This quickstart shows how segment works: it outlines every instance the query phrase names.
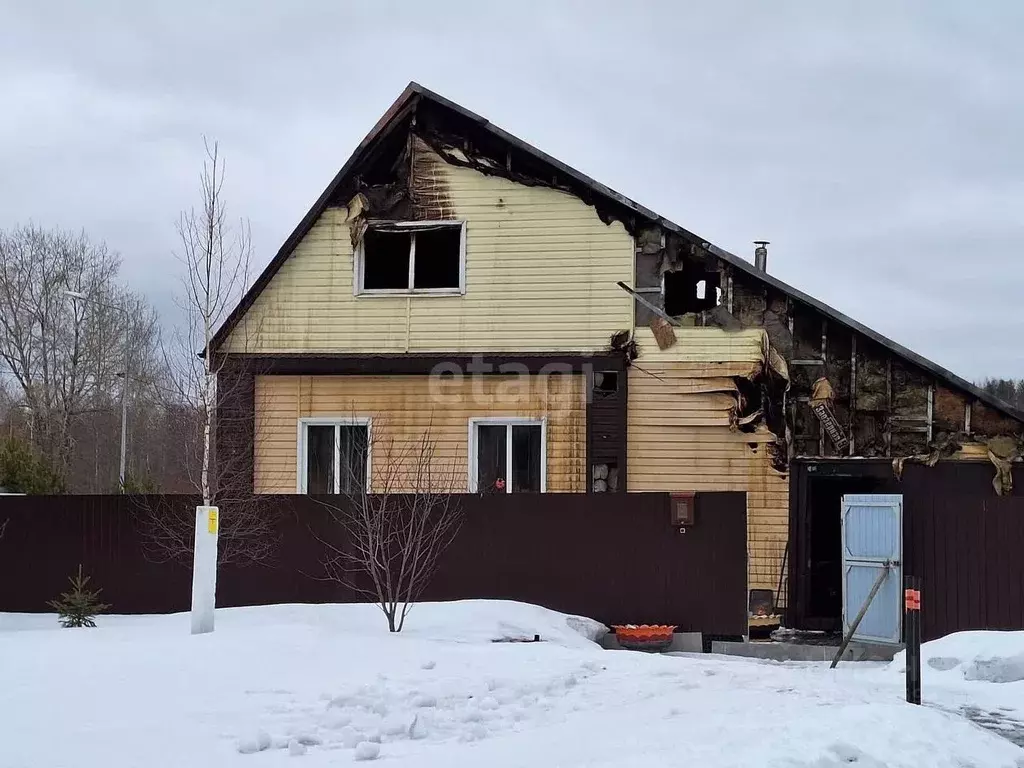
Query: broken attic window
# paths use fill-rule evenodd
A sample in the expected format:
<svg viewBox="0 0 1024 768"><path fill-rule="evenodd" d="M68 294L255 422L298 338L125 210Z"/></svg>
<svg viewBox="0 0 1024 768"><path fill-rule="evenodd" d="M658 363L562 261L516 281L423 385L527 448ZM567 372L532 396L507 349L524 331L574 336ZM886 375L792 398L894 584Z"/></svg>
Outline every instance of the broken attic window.
<svg viewBox="0 0 1024 768"><path fill-rule="evenodd" d="M387 223L372 224L366 231L359 253L361 277L360 291L371 292L439 292L448 293L462 290L463 261L464 257L462 222L421 224L417 223Z"/></svg>
<svg viewBox="0 0 1024 768"><path fill-rule="evenodd" d="M448 226L441 228L426 230L415 233L414 289L458 289L460 285L461 252L461 226Z"/></svg>
<svg viewBox="0 0 1024 768"><path fill-rule="evenodd" d="M403 232L380 231L369 228L364 235L363 252L363 290L395 290L408 288L411 244L411 233Z"/></svg>
<svg viewBox="0 0 1024 768"><path fill-rule="evenodd" d="M721 297L718 273L686 270L665 272L663 276L663 289L666 313L673 316L699 312L711 309L719 304Z"/></svg>
<svg viewBox="0 0 1024 768"><path fill-rule="evenodd" d="M594 381L593 388L596 395L609 395L615 393L618 388L618 373L613 371L608 372L594 372Z"/></svg>

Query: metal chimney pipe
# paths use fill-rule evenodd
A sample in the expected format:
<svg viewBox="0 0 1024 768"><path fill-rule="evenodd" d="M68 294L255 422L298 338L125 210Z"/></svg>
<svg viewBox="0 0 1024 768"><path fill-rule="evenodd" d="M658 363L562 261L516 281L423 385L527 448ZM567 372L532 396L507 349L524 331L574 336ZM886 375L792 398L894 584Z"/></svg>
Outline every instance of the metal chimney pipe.
<svg viewBox="0 0 1024 768"><path fill-rule="evenodd" d="M754 260L755 268L760 271L765 272L767 271L767 257L768 253L767 248L771 241L753 241L756 247L754 253Z"/></svg>

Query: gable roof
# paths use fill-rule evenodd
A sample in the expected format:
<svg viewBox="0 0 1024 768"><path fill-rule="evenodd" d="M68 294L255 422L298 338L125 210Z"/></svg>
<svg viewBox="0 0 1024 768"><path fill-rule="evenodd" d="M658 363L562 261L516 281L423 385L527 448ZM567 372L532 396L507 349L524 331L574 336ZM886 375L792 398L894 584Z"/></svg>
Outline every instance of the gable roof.
<svg viewBox="0 0 1024 768"><path fill-rule="evenodd" d="M894 353L1007 416L1024 422L1024 413L959 376L842 313L821 301L758 269L749 261L715 245L496 126L483 117L414 82L410 82L398 98L372 128L283 244L218 330L211 341L211 348L217 349L330 203L336 191L349 181L358 164L371 150L402 124L419 102L424 101L451 113L571 181L573 186L637 216L702 246L714 256L767 285L813 308L828 318L861 334Z"/></svg>

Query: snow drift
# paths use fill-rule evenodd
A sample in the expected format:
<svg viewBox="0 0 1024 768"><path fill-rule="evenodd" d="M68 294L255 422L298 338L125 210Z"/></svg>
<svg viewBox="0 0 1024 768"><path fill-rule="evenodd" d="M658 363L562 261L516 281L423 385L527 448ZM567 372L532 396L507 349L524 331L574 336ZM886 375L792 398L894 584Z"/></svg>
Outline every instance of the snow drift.
<svg viewBox="0 0 1024 768"><path fill-rule="evenodd" d="M970 681L997 683L1012 683L1024 680L1024 631L968 631L956 633L922 644L922 675L926 678L946 674ZM901 651L891 662L890 668L901 675L905 672L906 652Z"/></svg>

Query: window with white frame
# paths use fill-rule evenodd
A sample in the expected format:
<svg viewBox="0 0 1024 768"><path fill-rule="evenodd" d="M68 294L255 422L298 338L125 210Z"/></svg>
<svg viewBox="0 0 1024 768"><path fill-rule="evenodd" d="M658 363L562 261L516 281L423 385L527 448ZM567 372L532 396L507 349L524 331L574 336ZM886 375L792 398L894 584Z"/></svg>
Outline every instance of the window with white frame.
<svg viewBox="0 0 1024 768"><path fill-rule="evenodd" d="M546 425L544 419L512 418L482 418L470 420L470 492L494 493L544 492L546 488Z"/></svg>
<svg viewBox="0 0 1024 768"><path fill-rule="evenodd" d="M364 234L356 253L355 294L388 294L401 293L449 294L465 292L465 223L458 221L431 221L427 222L371 222Z"/></svg>
<svg viewBox="0 0 1024 768"><path fill-rule="evenodd" d="M367 487L370 468L369 442L370 420L360 418L350 419L302 419L299 424L299 446L298 489L299 493L318 494L349 494L360 493Z"/></svg>

